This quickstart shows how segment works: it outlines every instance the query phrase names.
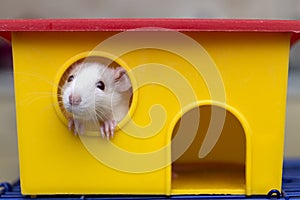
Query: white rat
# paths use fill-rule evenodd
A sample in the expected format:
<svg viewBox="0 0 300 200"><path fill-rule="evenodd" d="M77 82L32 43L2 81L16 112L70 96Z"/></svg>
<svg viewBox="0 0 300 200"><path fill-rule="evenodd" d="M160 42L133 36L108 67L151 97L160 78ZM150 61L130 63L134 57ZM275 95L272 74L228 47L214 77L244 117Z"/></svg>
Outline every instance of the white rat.
<svg viewBox="0 0 300 200"><path fill-rule="evenodd" d="M67 112L68 120L68 126L69 130L73 130L75 134L82 134L85 130L85 124L91 122L96 123L101 133L102 137L107 137L108 139L114 136L114 133L117 123L121 121L127 113L129 108L129 103L132 93L132 88L131 83L125 69L119 66L115 68L109 67L100 63L94 62L80 62L82 63L75 64L70 71L67 78L62 87L62 104Z"/></svg>

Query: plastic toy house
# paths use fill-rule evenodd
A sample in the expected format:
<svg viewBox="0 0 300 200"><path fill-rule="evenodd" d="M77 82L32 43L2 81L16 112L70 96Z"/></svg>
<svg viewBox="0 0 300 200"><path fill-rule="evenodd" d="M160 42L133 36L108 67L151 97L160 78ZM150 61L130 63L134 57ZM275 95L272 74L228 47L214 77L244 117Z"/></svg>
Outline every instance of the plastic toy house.
<svg viewBox="0 0 300 200"><path fill-rule="evenodd" d="M166 195L189 194L244 194L248 195L267 194L271 189L281 190L281 186L288 65L290 44L299 38L300 21L191 20L161 19L107 19L105 20L46 20L0 21L0 30L10 32L13 50L16 104L22 194L162 194ZM102 139L97 131L88 131L80 136L74 136L68 129L67 120L59 103L58 93L61 79L66 70L75 62L90 57L104 58L115 62L127 69L133 88L133 95L128 115L119 123L115 136L112 140Z"/></svg>

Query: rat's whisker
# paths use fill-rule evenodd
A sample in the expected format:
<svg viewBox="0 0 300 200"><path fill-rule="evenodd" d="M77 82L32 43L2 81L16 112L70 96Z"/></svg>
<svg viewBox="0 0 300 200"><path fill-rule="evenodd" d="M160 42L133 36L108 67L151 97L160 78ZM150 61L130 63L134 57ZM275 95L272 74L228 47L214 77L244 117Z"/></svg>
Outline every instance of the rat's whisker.
<svg viewBox="0 0 300 200"><path fill-rule="evenodd" d="M20 103L21 105L28 106L37 102L40 100L44 100L49 99L49 96L44 96L40 95L38 96L28 97L23 99L17 102Z"/></svg>
<svg viewBox="0 0 300 200"><path fill-rule="evenodd" d="M39 80L40 81L44 82L50 85L59 88L57 89L62 89L62 87L58 84L55 83L54 80L50 80L46 78L45 77L45 76L37 74L30 73L26 72L16 71L18 72L14 72L15 76L21 75L22 77L23 75L31 78L35 78Z"/></svg>
<svg viewBox="0 0 300 200"><path fill-rule="evenodd" d="M96 109L95 112L101 119L107 119L108 117L107 116L109 115L109 111L106 111L102 109Z"/></svg>
<svg viewBox="0 0 300 200"><path fill-rule="evenodd" d="M100 129L99 122L97 118L97 114L93 113L92 112L91 117L92 121L95 126L96 126L97 130L99 130Z"/></svg>
<svg viewBox="0 0 300 200"><path fill-rule="evenodd" d="M107 115L108 114L101 111L98 111L97 110L96 115L101 121L104 121L108 119Z"/></svg>

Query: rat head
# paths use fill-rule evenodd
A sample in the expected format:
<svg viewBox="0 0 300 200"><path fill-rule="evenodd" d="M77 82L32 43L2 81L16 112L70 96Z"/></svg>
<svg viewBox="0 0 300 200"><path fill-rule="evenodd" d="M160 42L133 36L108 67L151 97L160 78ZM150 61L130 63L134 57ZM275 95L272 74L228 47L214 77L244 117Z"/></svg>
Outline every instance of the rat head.
<svg viewBox="0 0 300 200"><path fill-rule="evenodd" d="M73 66L62 88L62 102L65 109L75 118L88 120L97 118L103 120L112 117L113 108L122 102L122 95L131 90L131 84L126 72L126 70L121 67L111 68L99 63L93 62L82 62Z"/></svg>

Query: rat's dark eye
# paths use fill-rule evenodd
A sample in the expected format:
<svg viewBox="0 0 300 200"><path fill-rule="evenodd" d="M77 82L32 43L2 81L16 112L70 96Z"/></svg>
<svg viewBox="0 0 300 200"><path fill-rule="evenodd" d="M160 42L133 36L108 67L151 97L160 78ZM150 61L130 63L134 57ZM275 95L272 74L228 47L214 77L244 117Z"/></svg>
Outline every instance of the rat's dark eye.
<svg viewBox="0 0 300 200"><path fill-rule="evenodd" d="M104 90L105 88L105 86L103 82L101 81L100 81L96 83L96 87L101 90Z"/></svg>
<svg viewBox="0 0 300 200"><path fill-rule="evenodd" d="M74 77L73 75L70 75L67 80L67 82L69 82L73 81Z"/></svg>

